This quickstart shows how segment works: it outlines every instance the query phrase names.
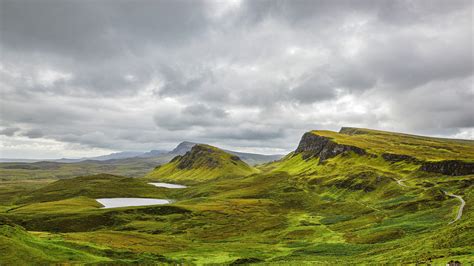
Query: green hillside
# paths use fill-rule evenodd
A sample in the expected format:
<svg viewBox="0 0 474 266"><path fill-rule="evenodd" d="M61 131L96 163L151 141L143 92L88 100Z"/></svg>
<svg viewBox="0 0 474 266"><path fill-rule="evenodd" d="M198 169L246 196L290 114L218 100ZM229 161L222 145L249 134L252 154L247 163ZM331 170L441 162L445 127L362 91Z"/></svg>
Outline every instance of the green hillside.
<svg viewBox="0 0 474 266"><path fill-rule="evenodd" d="M391 153L407 155L423 160L461 160L474 161L474 141L470 140L463 140L447 139L427 137L398 133L375 130L354 128L342 128L339 133L324 130L310 131L313 133L321 136L330 138L337 143L356 146L375 154Z"/></svg>
<svg viewBox="0 0 474 266"><path fill-rule="evenodd" d="M257 172L257 170L249 166L237 156L228 153L215 147L209 145L197 144L188 152L184 155L175 157L168 163L158 167L153 171L145 176L146 179L151 180L185 181L198 182L206 181L220 177L231 177L248 175Z"/></svg>
<svg viewBox="0 0 474 266"><path fill-rule="evenodd" d="M423 264L445 265L449 260L458 260L467 265L474 262L474 217L472 205L474 201L474 177L472 161L473 148L472 141L441 139L362 129L344 128L340 133L327 131L312 131L305 133L294 151L278 161L252 168L234 156L214 147L199 144L189 152L154 170L142 178L130 178L107 175L86 176L46 183L35 183L20 190L11 182L2 184L6 194L1 198L0 221L8 221L8 227L3 228L0 235L0 250L8 263L20 256L28 262L120 263L157 264L165 262L188 264L267 264L294 265L335 264ZM173 204L104 209L93 199L100 197L144 197L174 199ZM145 183L151 181L162 181L189 185L184 189L157 188Z"/></svg>

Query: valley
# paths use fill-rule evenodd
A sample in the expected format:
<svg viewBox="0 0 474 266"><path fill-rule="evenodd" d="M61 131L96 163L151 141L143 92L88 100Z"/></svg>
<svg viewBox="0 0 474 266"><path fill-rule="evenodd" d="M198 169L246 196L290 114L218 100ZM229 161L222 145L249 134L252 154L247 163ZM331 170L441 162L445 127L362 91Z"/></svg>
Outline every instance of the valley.
<svg viewBox="0 0 474 266"><path fill-rule="evenodd" d="M58 176L55 169L39 169L40 174L31 176L26 168L35 167L35 163L22 163L22 169L0 171L0 264L97 263L178 264L291 264L295 265L318 264L406 264L427 263L444 264L453 259L466 264L474 263L474 215L472 211L474 199L474 141L433 138L358 128L342 128L340 132L324 131L310 131L304 134L294 151L279 160L252 165L233 153L206 144L197 144L165 161L147 161L147 167L126 168L118 167L109 172L92 165L88 170L88 162L74 165L82 173L61 169L69 174ZM130 198L154 204L145 206L106 205L96 199L114 199L131 204Z"/></svg>

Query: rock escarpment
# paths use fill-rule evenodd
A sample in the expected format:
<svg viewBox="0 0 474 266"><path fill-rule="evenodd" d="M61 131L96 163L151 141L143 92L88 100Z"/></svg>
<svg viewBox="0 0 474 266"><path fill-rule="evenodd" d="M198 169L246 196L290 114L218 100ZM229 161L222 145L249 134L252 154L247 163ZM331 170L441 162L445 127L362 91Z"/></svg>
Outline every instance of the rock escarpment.
<svg viewBox="0 0 474 266"><path fill-rule="evenodd" d="M431 162L424 162L420 168L420 170L430 172L437 173L445 175L457 176L474 174L474 162L465 162L458 160L443 160L445 161Z"/></svg>
<svg viewBox="0 0 474 266"><path fill-rule="evenodd" d="M367 154L365 150L355 146L340 144L333 141L329 138L322 136L317 135L311 132L306 132L303 136L296 150L295 149L295 154L302 154L302 158L306 160L307 159L315 157L319 157L319 163L322 163L328 159L335 157L340 154L344 154L349 152L353 152L359 155L365 155Z"/></svg>
<svg viewBox="0 0 474 266"><path fill-rule="evenodd" d="M399 162L406 161L404 162L419 163L421 162L417 159L411 156L407 155L390 153L384 153L380 156L386 161L394 163Z"/></svg>

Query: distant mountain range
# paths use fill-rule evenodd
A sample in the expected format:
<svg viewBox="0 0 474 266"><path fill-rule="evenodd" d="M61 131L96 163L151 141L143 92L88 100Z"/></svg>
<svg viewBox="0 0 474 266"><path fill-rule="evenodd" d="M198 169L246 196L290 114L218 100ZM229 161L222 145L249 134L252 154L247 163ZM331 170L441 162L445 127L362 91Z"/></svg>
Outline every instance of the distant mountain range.
<svg viewBox="0 0 474 266"><path fill-rule="evenodd" d="M113 153L106 155L91 157L86 157L74 159L66 158L45 160L25 159L0 159L0 162L21 162L30 163L42 161L49 161L63 163L75 163L88 161L100 161L106 163L108 161L116 163L119 160L147 158L154 158L158 159L167 158L171 156L183 155L198 143L183 141L170 151L164 150L153 150L146 152L138 152L128 151ZM225 151L238 156L247 163L251 165L259 164L277 160L283 157L283 155L265 155L261 154L247 153L225 150Z"/></svg>

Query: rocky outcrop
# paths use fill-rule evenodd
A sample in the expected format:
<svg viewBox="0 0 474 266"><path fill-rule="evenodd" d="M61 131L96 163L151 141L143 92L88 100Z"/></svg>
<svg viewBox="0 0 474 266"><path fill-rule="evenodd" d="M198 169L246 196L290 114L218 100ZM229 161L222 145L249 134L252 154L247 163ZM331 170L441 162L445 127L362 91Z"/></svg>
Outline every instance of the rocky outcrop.
<svg viewBox="0 0 474 266"><path fill-rule="evenodd" d="M353 152L360 155L366 155L365 150L358 147L336 143L329 138L322 136L320 136L310 132L306 132L303 136L296 150L295 149L295 154L302 154L302 158L306 160L307 159L315 157L319 157L319 163L322 163L328 159L335 157L340 154L344 154L349 152Z"/></svg>
<svg viewBox="0 0 474 266"><path fill-rule="evenodd" d="M443 160L445 161L430 162L426 162L422 164L420 170L430 172L437 173L445 175L456 176L467 175L474 174L474 162L466 162L458 160Z"/></svg>
<svg viewBox="0 0 474 266"><path fill-rule="evenodd" d="M214 158L207 156L215 151L211 148L207 147L203 145L194 145L192 149L178 159L176 160L173 159L172 161L177 161L179 162L177 166L178 169L191 169L195 167L196 161L202 163L202 159L206 159L205 163L208 168L214 168L218 166L219 162Z"/></svg>
<svg viewBox="0 0 474 266"><path fill-rule="evenodd" d="M399 154L388 153L384 153L380 156L386 161L394 163L405 161L403 162L419 163L420 161L412 156Z"/></svg>

